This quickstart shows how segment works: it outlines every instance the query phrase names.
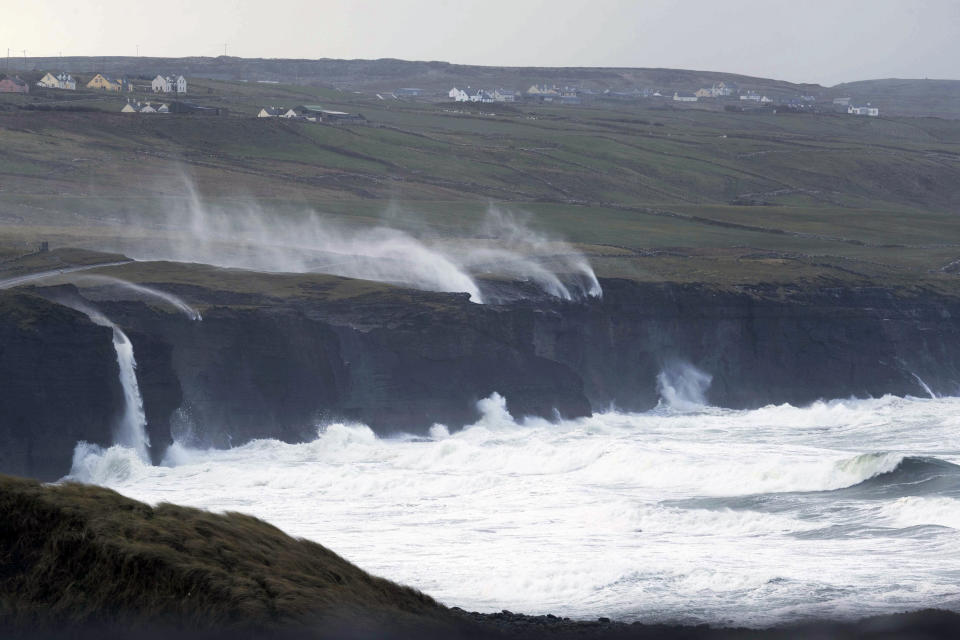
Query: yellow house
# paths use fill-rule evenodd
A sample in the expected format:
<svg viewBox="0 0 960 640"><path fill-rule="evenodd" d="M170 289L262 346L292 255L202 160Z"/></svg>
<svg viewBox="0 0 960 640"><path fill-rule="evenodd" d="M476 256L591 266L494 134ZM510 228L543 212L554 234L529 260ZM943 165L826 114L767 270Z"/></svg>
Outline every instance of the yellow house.
<svg viewBox="0 0 960 640"><path fill-rule="evenodd" d="M123 90L132 91L132 85L128 84L125 79L112 79L98 72L86 85L87 88L118 92Z"/></svg>
<svg viewBox="0 0 960 640"><path fill-rule="evenodd" d="M45 88L59 88L59 82L57 78L51 73L47 72L37 83L38 86Z"/></svg>

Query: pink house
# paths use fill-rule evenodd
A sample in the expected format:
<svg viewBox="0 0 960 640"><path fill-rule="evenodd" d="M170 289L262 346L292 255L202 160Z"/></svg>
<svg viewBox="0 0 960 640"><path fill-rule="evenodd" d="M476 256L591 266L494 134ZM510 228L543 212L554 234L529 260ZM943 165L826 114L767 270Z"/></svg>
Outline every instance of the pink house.
<svg viewBox="0 0 960 640"><path fill-rule="evenodd" d="M7 77L0 80L0 92L5 93L29 93L29 85L18 77Z"/></svg>

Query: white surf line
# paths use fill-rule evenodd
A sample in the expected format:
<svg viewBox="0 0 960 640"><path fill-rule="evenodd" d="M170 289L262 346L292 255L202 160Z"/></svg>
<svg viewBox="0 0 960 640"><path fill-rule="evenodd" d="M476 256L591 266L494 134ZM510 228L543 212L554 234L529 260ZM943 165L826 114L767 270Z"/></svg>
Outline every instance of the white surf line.
<svg viewBox="0 0 960 640"><path fill-rule="evenodd" d="M125 260L106 263L102 263L72 267L41 272L11 278L4 280L0 280L0 290L12 288L40 280L66 274L98 268L128 264L134 260Z"/></svg>

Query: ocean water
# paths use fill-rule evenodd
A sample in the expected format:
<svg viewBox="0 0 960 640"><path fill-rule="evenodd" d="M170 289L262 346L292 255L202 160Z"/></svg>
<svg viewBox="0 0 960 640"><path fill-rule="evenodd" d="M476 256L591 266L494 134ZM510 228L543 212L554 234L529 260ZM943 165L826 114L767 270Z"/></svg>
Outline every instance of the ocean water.
<svg viewBox="0 0 960 640"><path fill-rule="evenodd" d="M363 424L328 424L311 443L289 444L264 439L228 450L197 450L173 444L162 466L146 466L131 449L78 446L71 479L100 484L149 503L165 501L222 511L239 511L257 516L293 535L318 541L367 570L427 592L446 604L481 611L508 610L591 618L762 626L817 617L849 618L928 607L960 608L960 399L884 398L819 402L807 407L775 406L736 412L683 401L642 415L612 412L570 421L515 420L496 394L480 402L482 417L476 424L453 434L438 424L428 437L378 438Z"/></svg>

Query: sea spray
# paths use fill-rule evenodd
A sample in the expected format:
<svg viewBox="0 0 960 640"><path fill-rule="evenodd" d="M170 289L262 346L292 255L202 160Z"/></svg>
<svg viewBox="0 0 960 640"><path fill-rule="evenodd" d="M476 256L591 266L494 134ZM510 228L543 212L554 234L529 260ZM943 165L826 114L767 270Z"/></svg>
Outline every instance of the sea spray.
<svg viewBox="0 0 960 640"><path fill-rule="evenodd" d="M196 321L201 321L202 317L200 313L180 298L170 293L151 287L134 283L118 278L107 276L90 274L79 276L76 280L118 286L133 292L159 299L171 305L190 319Z"/></svg>
<svg viewBox="0 0 960 640"><path fill-rule="evenodd" d="M695 411L703 408L708 404L706 394L712 381L712 375L699 369L688 362L681 360L674 360L665 365L657 377L657 387L661 399L660 406L676 411Z"/></svg>

